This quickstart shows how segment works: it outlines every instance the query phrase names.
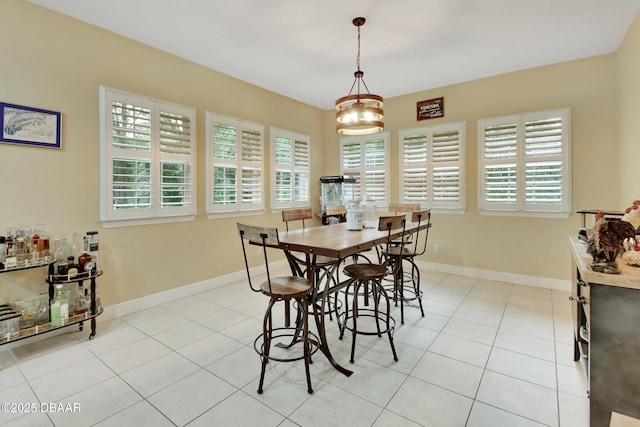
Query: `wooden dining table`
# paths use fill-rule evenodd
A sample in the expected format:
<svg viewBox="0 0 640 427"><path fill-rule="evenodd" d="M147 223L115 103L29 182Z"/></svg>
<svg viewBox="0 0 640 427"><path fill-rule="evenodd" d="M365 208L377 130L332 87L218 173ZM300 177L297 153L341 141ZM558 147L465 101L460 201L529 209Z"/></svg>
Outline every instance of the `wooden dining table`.
<svg viewBox="0 0 640 427"><path fill-rule="evenodd" d="M381 231L376 228L365 228L357 230L349 230L346 223L339 223L282 232L279 233L280 247L290 261L295 258L293 253L305 253L307 265L306 271L307 277L314 282L314 304L319 304L319 308L314 310L314 315L318 331L319 348L335 369L347 376L351 375L352 371L340 365L331 354L326 336L325 321L325 308L331 295L346 286L346 281L337 284L330 280L324 280L318 281L318 277L326 277L316 274L318 267L316 261L318 256L335 258L340 261L386 243L388 236L388 230ZM430 223L415 223L407 221L404 234L411 234L431 226ZM391 238L396 239L402 236L402 230L391 231ZM336 262L332 267L329 274L334 274L341 262Z"/></svg>

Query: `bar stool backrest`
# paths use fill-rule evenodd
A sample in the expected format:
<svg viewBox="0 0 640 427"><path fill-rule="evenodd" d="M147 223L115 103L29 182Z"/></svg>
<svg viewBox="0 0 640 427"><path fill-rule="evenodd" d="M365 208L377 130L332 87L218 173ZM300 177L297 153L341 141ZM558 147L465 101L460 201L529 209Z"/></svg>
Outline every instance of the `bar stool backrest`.
<svg viewBox="0 0 640 427"><path fill-rule="evenodd" d="M302 209L296 209L282 210L282 220L285 222L286 230L289 231L289 222L294 221L302 221L302 228L305 228L305 219L312 219L313 215L311 208L304 208Z"/></svg>
<svg viewBox="0 0 640 427"><path fill-rule="evenodd" d="M250 287L255 292L260 292L260 288L254 286L251 279L250 268L246 251L245 241L249 244L261 246L263 250L264 259L270 295L274 295L271 288L271 279L267 254L267 248L279 248L279 240L277 228L260 227L237 223L237 227L241 238L243 253L247 275Z"/></svg>
<svg viewBox="0 0 640 427"><path fill-rule="evenodd" d="M394 242L392 238L391 234L401 229L401 236L404 236L406 225L406 219L405 215L394 215L392 216L382 216L379 218L378 229L380 231L387 231L387 238L385 243L386 249L385 253L389 253L391 245L399 245L401 253L405 244L405 239L401 238ZM394 274L399 267L400 263L395 263L393 270L388 272L388 274ZM390 257L386 257L384 262L389 266Z"/></svg>
<svg viewBox="0 0 640 427"><path fill-rule="evenodd" d="M418 231L415 234L413 253L414 256L420 256L426 252L428 235L431 224L431 213L429 208L424 210L418 211L412 213L412 222L418 223L418 227ZM425 224L428 226L421 232L419 229L421 224Z"/></svg>
<svg viewBox="0 0 640 427"><path fill-rule="evenodd" d="M421 207L420 204L395 203L389 203L388 208L388 212L393 212L397 214L400 213L413 212L420 211Z"/></svg>

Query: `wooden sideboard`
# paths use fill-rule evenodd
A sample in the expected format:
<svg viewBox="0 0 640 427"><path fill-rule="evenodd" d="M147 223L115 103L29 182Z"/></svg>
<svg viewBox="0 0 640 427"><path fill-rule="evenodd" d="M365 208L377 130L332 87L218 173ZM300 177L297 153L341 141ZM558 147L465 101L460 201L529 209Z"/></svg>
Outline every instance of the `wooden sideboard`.
<svg viewBox="0 0 640 427"><path fill-rule="evenodd" d="M572 305L574 328L574 360L582 362L588 381L590 404L590 427L610 426L611 411L636 418L640 418L640 268L628 266L619 259L618 263L622 274L606 274L593 271L589 266L593 258L586 252L587 244L573 237L570 240L573 258Z"/></svg>

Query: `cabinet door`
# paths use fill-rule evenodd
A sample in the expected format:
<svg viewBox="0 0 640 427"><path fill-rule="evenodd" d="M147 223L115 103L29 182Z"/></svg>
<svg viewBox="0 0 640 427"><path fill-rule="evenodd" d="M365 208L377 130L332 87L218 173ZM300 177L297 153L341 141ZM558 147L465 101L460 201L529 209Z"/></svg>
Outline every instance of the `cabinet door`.
<svg viewBox="0 0 640 427"><path fill-rule="evenodd" d="M640 419L640 290L636 289L591 284L590 307L591 314L590 331L590 387L591 405L609 411L613 411Z"/></svg>

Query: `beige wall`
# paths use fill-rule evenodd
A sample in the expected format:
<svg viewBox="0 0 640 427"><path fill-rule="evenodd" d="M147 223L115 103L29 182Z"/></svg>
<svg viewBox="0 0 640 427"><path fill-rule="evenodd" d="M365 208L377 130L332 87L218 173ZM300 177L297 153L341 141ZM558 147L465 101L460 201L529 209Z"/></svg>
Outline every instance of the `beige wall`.
<svg viewBox="0 0 640 427"><path fill-rule="evenodd" d="M618 54L618 88L620 100L620 142L621 146L619 163L621 174L621 186L622 200L626 203L625 207L630 205L630 201L640 199L640 78L640 12L636 17L622 44Z"/></svg>
<svg viewBox="0 0 640 427"><path fill-rule="evenodd" d="M637 19L626 41L625 61L618 61L618 53L510 73L385 100L385 130L392 131L392 201L398 198L398 129L462 120L467 123L467 212L463 215L433 214L434 227L430 236L431 243L440 243L440 253L428 252L423 260L463 267L568 280L570 276L570 257L567 236L577 234L581 216L573 214L567 219L523 218L480 216L477 209L477 119L482 118L566 106L572 107L572 212L582 209L623 209L632 200L640 198L636 176L631 170L638 157L627 160L627 168L621 176L620 158L628 158L627 151L639 152L638 90L626 90L627 85L638 89L639 62L638 57L640 24ZM416 102L441 96L445 97L445 118L416 122ZM328 173L339 173L339 164L329 161L338 155L338 136L328 133L328 141L331 145L325 159ZM623 139L625 153L621 147L619 117L630 116L621 130L627 134ZM324 117L327 130L332 128L333 112ZM617 82L619 74L628 75L619 90ZM619 93L625 93L626 102L619 102ZM628 182L623 190L621 179Z"/></svg>
<svg viewBox="0 0 640 427"><path fill-rule="evenodd" d="M265 124L267 139L269 126L277 126L312 136L312 183L322 175L339 173L338 152L333 111L322 111L38 7L23 0L1 0L0 9L0 101L63 112L63 149L57 150L0 144L0 168L2 172L0 230L9 225L47 223L50 233L100 231L101 256L106 273L99 283L104 304L109 305L242 270L243 266L235 226L236 218L209 220L204 216L204 111L209 110ZM392 167L397 172L397 130L415 126L415 102L444 95L447 117L431 123L466 119L468 151L468 212L463 215L435 215L431 243L440 243L441 253L426 255L424 260L459 266L568 280L570 274L567 235L574 234L579 222L577 214L566 220L479 217L476 207L476 119L483 117L569 105L573 110L573 208L622 208L635 191L631 187L620 190L620 180L632 179L630 161L620 177L619 159L625 158L618 143L618 132L622 133L622 148L637 150L639 101L617 86L618 81L637 90L638 84L631 76L638 73L638 33L640 25L636 19L623 53L603 56L504 75L385 100L386 126L393 138ZM104 229L99 222L99 154L98 85L105 85L197 108L198 200L197 219L187 223ZM22 292L22 286L42 282L43 273L36 271L18 279L11 273L0 276L0 281L19 281L21 286L0 286L0 299ZM246 222L281 225L279 213L268 212L263 217L245 217ZM319 186L313 186L313 201L319 197ZM393 182L392 200L397 196L397 181Z"/></svg>
<svg viewBox="0 0 640 427"><path fill-rule="evenodd" d="M323 111L264 90L89 25L76 21L21 0L1 0L0 8L0 101L63 112L63 148L59 150L0 144L0 168L3 178L1 187L0 231L10 225L46 223L50 232L55 235L76 230L82 235L88 230L99 230L101 257L106 273L99 281L103 302L108 305L238 271L244 268L235 225L237 218L208 220L204 214L205 192L205 111L208 110L265 124L265 139L269 136L269 126L275 126L310 135L312 143L312 182L318 182L324 168L322 146L324 142ZM99 222L99 90L99 84L197 108L197 217L194 222L104 229ZM246 217L247 222L281 225L280 215L268 213L263 217ZM42 282L45 274L40 270L28 273L33 281ZM0 281L17 280L18 273L0 274ZM4 292L21 292L10 286L0 286L0 301ZM319 196L319 186L314 186L312 195L316 201Z"/></svg>

